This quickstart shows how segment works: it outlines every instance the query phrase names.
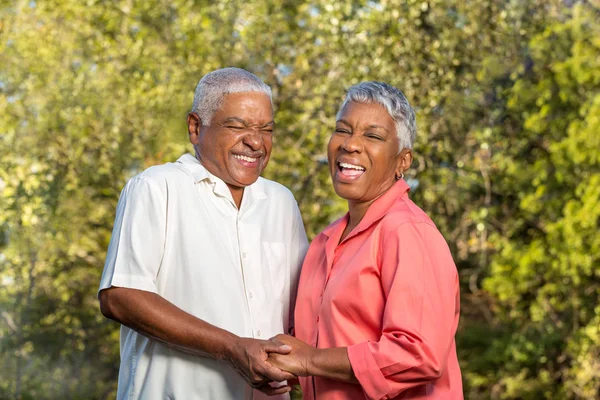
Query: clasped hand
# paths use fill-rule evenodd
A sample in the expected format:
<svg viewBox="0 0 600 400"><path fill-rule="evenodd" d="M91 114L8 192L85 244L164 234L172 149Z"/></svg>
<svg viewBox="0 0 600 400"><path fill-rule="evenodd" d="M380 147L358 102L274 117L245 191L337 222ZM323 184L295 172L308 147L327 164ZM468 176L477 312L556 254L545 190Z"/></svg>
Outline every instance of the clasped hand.
<svg viewBox="0 0 600 400"><path fill-rule="evenodd" d="M267 341L245 338L240 338L233 352L228 359L230 363L247 381L249 385L269 395L275 395L289 392L293 383L297 381L297 376L307 376L309 372L309 362L315 349L300 340L288 335L280 334ZM288 385L272 387L270 382L279 382L288 380Z"/></svg>
<svg viewBox="0 0 600 400"><path fill-rule="evenodd" d="M227 361L244 377L251 387L259 390L268 395L274 395L286 393L290 391L291 387L287 385L276 387L270 385L271 382L279 382L287 380L295 380L296 376L288 372L282 370L272 365L268 360L269 356L274 354L283 355L292 351L291 347L276 340L267 341L248 338L239 338L234 345L232 350L227 357Z"/></svg>
<svg viewBox="0 0 600 400"><path fill-rule="evenodd" d="M286 354L270 352L267 360L269 363L283 371L286 371L295 375L304 377L309 375L309 371L315 348L292 336L280 334L270 339L271 340L291 347L291 351Z"/></svg>

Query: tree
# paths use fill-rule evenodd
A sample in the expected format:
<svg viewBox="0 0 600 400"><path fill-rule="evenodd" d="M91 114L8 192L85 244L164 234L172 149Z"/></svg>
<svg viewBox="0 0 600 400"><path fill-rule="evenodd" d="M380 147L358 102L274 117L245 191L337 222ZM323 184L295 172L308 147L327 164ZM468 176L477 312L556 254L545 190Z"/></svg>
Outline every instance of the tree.
<svg viewBox="0 0 600 400"><path fill-rule="evenodd" d="M384 80L403 90L417 111L419 128L415 165L408 177L414 200L432 217L449 242L462 278L462 318L458 341L467 398L594 398L598 391L599 312L598 303L598 160L599 76L598 11L591 2L478 0L474 1L293 1L289 0L144 2L131 0L34 2L0 2L0 256L0 369L0 397L29 398L85 397L106 398L114 394L118 364L118 325L103 319L97 309L96 294L119 193L127 179L148 166L174 160L187 149L185 119L197 80L206 72L223 66L238 66L255 72L273 87L276 112L275 148L266 175L290 187L298 199L310 238L346 211L346 204L333 193L324 152L346 87L363 80Z"/></svg>

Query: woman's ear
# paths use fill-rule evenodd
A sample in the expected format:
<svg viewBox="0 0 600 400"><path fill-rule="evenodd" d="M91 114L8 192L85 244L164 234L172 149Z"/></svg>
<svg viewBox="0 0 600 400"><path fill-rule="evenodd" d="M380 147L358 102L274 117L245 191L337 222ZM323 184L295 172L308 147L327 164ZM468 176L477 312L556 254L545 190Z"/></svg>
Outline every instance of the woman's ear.
<svg viewBox="0 0 600 400"><path fill-rule="evenodd" d="M193 144L198 144L200 129L202 125L202 121L196 112L191 112L187 114L188 131L189 141Z"/></svg>
<svg viewBox="0 0 600 400"><path fill-rule="evenodd" d="M397 157L398 157L397 162L397 166L395 172L396 176L399 177L407 170L409 169L412 163L413 159L412 150L408 148L404 148L400 153Z"/></svg>

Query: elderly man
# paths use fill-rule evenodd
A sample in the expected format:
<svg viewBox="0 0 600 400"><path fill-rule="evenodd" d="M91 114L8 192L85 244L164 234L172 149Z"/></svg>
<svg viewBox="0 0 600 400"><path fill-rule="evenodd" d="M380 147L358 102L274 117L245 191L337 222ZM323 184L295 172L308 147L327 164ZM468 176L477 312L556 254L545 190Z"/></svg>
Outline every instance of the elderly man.
<svg viewBox="0 0 600 400"><path fill-rule="evenodd" d="M259 177L269 161L274 125L270 88L254 75L238 68L226 68L206 74L197 85L192 111L187 116L189 139L195 150L195 157L186 153L176 162L150 168L129 180L121 195L99 293L101 311L105 316L121 323L121 360L118 389L118 399L257 399L266 394L287 398L290 387L271 384L295 377L267 363L268 353L287 354L291 348L266 339L290 329L299 272L308 244L298 207L290 191L281 185Z"/></svg>

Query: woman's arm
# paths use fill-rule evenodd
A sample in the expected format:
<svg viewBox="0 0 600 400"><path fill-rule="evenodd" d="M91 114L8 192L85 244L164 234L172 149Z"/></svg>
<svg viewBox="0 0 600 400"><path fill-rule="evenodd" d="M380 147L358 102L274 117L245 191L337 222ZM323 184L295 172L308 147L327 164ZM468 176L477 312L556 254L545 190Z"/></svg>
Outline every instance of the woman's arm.
<svg viewBox="0 0 600 400"><path fill-rule="evenodd" d="M346 346L342 347L322 349L315 348L292 336L280 334L271 340L277 340L292 347L292 352L286 355L274 353L270 353L268 361L275 366L281 369L289 372L297 376L317 376L352 383L358 383L349 360Z"/></svg>

